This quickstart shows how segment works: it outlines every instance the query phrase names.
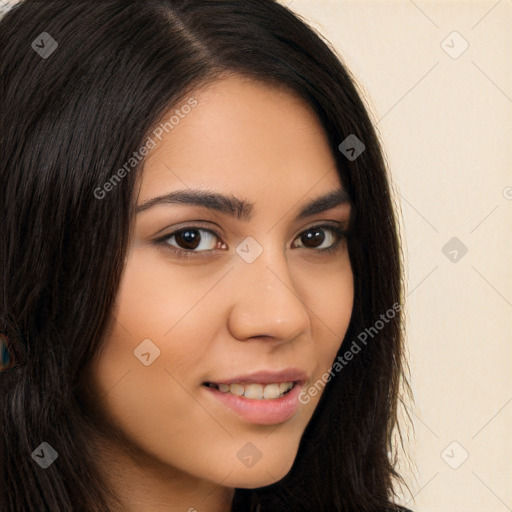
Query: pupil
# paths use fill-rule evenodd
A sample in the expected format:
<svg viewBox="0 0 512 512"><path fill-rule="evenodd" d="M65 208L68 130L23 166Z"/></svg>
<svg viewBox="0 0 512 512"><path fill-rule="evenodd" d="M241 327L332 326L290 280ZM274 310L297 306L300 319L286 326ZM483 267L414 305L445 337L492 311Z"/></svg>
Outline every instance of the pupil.
<svg viewBox="0 0 512 512"><path fill-rule="evenodd" d="M323 232L323 230L312 230L304 234L301 241L305 246L309 246L308 243L313 242L312 246L321 245L321 244L324 240L325 236ZM319 242L316 245L315 242Z"/></svg>
<svg viewBox="0 0 512 512"><path fill-rule="evenodd" d="M179 245L187 249L196 249L200 242L200 236L197 230L188 230L188 229L178 233L176 236L176 240Z"/></svg>

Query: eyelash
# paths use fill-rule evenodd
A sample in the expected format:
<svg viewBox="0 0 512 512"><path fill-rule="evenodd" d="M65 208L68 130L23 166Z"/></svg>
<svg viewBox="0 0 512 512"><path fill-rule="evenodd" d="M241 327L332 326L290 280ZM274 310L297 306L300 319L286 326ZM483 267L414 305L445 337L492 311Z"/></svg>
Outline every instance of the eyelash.
<svg viewBox="0 0 512 512"><path fill-rule="evenodd" d="M158 246L170 251L176 256L180 258L201 257L207 256L217 249L212 249L200 251L181 249L171 246L168 242L172 237L184 231L190 230L195 231L204 231L210 233L221 241L221 237L213 230L197 226L187 226L173 232L155 240L154 243ZM305 233L317 229L330 230L337 236L338 240L330 247L326 249L318 249L312 248L311 250L321 254L331 254L336 252L340 249L340 245L344 240L348 238L348 232L338 225L322 224L307 229L299 234L299 235L295 240ZM306 247L298 247L300 248L309 249Z"/></svg>

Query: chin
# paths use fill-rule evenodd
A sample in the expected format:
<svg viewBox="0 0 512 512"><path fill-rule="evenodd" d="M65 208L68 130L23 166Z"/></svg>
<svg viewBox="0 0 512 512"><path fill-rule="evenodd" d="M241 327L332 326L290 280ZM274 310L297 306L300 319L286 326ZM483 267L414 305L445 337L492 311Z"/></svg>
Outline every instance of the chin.
<svg viewBox="0 0 512 512"><path fill-rule="evenodd" d="M254 489L271 485L283 479L289 472L294 462L294 458L278 459L278 456L275 461L269 461L264 465L262 459L252 467L241 470L235 469L229 479L229 486L235 488Z"/></svg>

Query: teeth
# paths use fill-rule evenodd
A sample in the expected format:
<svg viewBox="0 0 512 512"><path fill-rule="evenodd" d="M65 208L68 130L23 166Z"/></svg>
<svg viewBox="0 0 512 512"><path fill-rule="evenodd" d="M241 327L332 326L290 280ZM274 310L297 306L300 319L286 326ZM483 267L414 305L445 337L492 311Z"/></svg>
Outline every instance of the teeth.
<svg viewBox="0 0 512 512"><path fill-rule="evenodd" d="M287 382L283 383L280 383L279 386L279 390L281 394L282 394L289 390L293 388L293 383L291 382Z"/></svg>
<svg viewBox="0 0 512 512"><path fill-rule="evenodd" d="M218 384L218 389L225 394L229 392L237 396L245 396L246 398L259 400L264 399L274 399L279 398L294 387L293 382L286 382L284 383L274 383L266 385L252 383L244 385L237 383L229 384Z"/></svg>
<svg viewBox="0 0 512 512"><path fill-rule="evenodd" d="M245 386L244 396L251 399L257 399L259 400L263 398L263 393L264 389L262 385L258 384L249 384Z"/></svg>
<svg viewBox="0 0 512 512"><path fill-rule="evenodd" d="M279 385L277 384L270 384L266 386L265 387L263 391L263 397L266 399L271 399L278 398L281 393L279 389Z"/></svg>
<svg viewBox="0 0 512 512"><path fill-rule="evenodd" d="M238 384L231 384L229 387L231 393L238 396L242 396L244 393L244 388L242 385Z"/></svg>

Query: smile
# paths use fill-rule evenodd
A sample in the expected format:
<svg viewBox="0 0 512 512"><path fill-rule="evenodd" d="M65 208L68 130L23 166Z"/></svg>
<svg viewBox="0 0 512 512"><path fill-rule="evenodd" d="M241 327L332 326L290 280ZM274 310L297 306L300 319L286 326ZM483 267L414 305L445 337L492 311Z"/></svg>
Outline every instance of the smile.
<svg viewBox="0 0 512 512"><path fill-rule="evenodd" d="M293 388L295 384L292 382L282 382L280 383L261 384L255 383L251 383L245 384L239 383L225 384L205 383L206 386L218 390L223 393L229 393L240 397L243 396L250 399L257 400L271 400L281 398Z"/></svg>
<svg viewBox="0 0 512 512"><path fill-rule="evenodd" d="M215 404L233 412L243 421L259 425L274 425L286 422L296 415L301 408L298 396L304 386L299 382L283 382L281 383L272 383L264 385L253 383L243 385L238 383L226 384L222 385L223 392L220 388L221 384L205 383L201 386L206 393L209 400L213 400ZM265 398L270 395L274 398Z"/></svg>

